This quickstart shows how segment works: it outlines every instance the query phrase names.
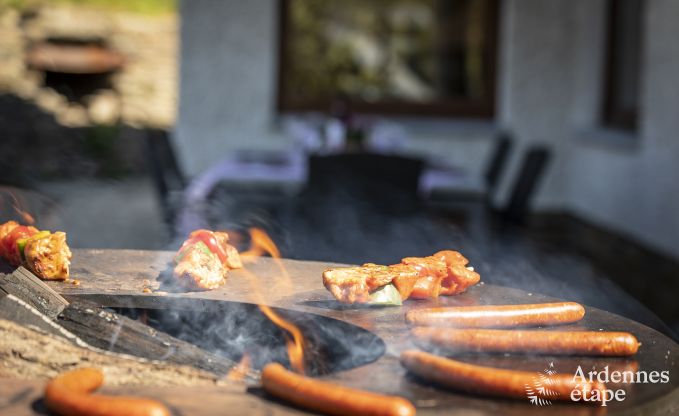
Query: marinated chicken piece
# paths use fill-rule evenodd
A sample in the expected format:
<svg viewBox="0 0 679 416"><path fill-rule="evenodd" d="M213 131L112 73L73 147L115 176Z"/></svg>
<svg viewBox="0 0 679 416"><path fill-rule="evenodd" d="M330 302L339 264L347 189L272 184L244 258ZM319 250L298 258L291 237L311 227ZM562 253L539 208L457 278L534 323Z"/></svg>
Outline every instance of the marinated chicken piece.
<svg viewBox="0 0 679 416"><path fill-rule="evenodd" d="M173 274L184 287L199 289L214 289L224 284L229 270L242 267L240 256L236 248L228 244L229 238L227 232L216 232L201 229L192 232L179 250L175 258Z"/></svg>
<svg viewBox="0 0 679 416"><path fill-rule="evenodd" d="M432 256L426 257L410 257L402 259L402 264L412 267L418 272L418 278L411 293L412 298L418 299L437 298L441 293L442 282L446 274L446 263L440 259Z"/></svg>
<svg viewBox="0 0 679 416"><path fill-rule="evenodd" d="M417 284L420 279L420 275L419 271L408 265L402 264L389 266L390 273L394 274L394 277L391 283L394 285L400 294L403 301L410 298Z"/></svg>
<svg viewBox="0 0 679 416"><path fill-rule="evenodd" d="M443 258L446 264L447 270L447 275L442 279L441 295L452 295L464 292L469 287L476 284L480 281L480 275L474 271L472 267L467 266L469 262L465 257L458 252L446 250L437 253L432 257Z"/></svg>
<svg viewBox="0 0 679 416"><path fill-rule="evenodd" d="M451 295L463 292L470 286L479 282L480 276L467 266L468 260L459 253L454 251L441 251L432 256L404 258L400 264L388 266L368 264L358 267L339 268L326 270L323 274L323 283L336 299L345 303L365 303L370 301L370 294L376 290L388 284L393 284L400 294L402 301L411 297L416 299L434 298L440 295Z"/></svg>
<svg viewBox="0 0 679 416"><path fill-rule="evenodd" d="M225 244L227 257L225 264L229 269L238 269L243 267L243 265L239 254L236 248L229 244Z"/></svg>
<svg viewBox="0 0 679 416"><path fill-rule="evenodd" d="M391 282L394 276L390 274L388 266L378 265L369 263L359 267L349 267L332 269L326 270L323 274L323 281L326 288L339 300L346 303L368 303L370 292Z"/></svg>
<svg viewBox="0 0 679 416"><path fill-rule="evenodd" d="M66 280L69 276L69 267L72 254L66 243L66 234L62 232L48 233L50 232L40 232L25 241L24 252L25 264L27 268L41 278L47 280Z"/></svg>
<svg viewBox="0 0 679 416"><path fill-rule="evenodd" d="M480 276L471 269L467 268L468 260L457 251L446 250L438 252L431 256L420 258L412 257L403 259L402 263L414 266L420 272L420 278L416 284L411 297L420 299L436 297L440 295L452 295L463 292L466 288L475 284L480 280Z"/></svg>
<svg viewBox="0 0 679 416"><path fill-rule="evenodd" d="M214 289L224 284L226 277L227 270L217 256L206 248L203 244L194 244L183 249L180 254L181 258L175 265L173 273L182 286L189 288L206 289Z"/></svg>
<svg viewBox="0 0 679 416"><path fill-rule="evenodd" d="M226 266L231 269L243 268L240 256L236 248L228 243L229 239L228 233L224 232L217 231L214 232L214 236L220 246L224 247L226 255L224 262Z"/></svg>

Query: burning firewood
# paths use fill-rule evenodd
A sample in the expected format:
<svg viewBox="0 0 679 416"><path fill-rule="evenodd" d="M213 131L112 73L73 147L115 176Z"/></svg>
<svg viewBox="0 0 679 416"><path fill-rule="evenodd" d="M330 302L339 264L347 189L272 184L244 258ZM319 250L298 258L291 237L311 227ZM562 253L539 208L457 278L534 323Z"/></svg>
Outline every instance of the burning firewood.
<svg viewBox="0 0 679 416"><path fill-rule="evenodd" d="M145 358L180 365L186 365L222 376L228 373L236 364L233 360L209 352L189 343L152 328L138 321L120 315L89 302L77 301L70 303L24 269L20 269L9 276L0 275L0 318L10 319L19 323L39 328L45 331L65 338L82 346ZM36 299L45 299L41 303Z"/></svg>
<svg viewBox="0 0 679 416"><path fill-rule="evenodd" d="M212 373L189 367L166 362L151 361L141 358L100 350L81 342L77 343L64 337L48 333L41 330L29 328L4 319L0 319L0 360L4 363L0 368L0 376L30 379L47 379L74 368L79 362L100 368L106 373L107 385L115 386L128 385L175 386L212 385L219 382L219 377Z"/></svg>

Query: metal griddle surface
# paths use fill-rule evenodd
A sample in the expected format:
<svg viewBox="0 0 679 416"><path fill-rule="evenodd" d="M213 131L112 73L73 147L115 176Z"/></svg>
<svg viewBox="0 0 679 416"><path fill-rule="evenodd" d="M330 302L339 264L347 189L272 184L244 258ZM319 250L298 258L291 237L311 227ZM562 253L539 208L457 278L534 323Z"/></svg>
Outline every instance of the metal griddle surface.
<svg viewBox="0 0 679 416"><path fill-rule="evenodd" d="M334 265L326 263L286 260L279 262L265 257L246 267L249 272L233 271L224 287L206 292L170 293L159 290L158 274L165 269L173 254L168 252L125 250L74 250L72 277L81 280L80 286L50 281L52 287L67 297L83 296L113 307L118 306L152 307L160 298L175 297L257 303L261 300L271 306L312 313L346 321L371 331L382 338L387 346L387 353L375 362L359 368L322 377L341 384L406 397L415 404L420 415L458 414L491 415L590 414L646 414L679 412L679 345L664 335L644 325L611 313L588 307L584 320L574 325L562 326L557 329L579 329L632 332L643 343L638 354L631 359L621 358L481 355L469 354L456 357L462 360L479 364L539 372L553 363L556 371L562 374L573 374L579 364L586 371L608 367L610 371L637 368L648 372L670 370L670 382L665 384L635 384L628 387L626 401L611 403L605 408L590 405L556 404L541 407L532 405L527 400L506 400L444 390L418 380L405 373L398 361L399 352L415 347L409 338L404 316L408 310L435 306L536 303L557 300L542 295L504 287L480 284L460 295L440 298L434 301L408 301L401 307L356 307L338 304L323 287L321 281L321 271ZM176 408L178 414L209 414L229 408L231 414L296 414L304 412L267 398L258 389L226 390L215 387L198 391L184 388L176 389L141 388L112 390L116 392L132 392L160 398ZM35 390L20 402L39 396L41 383L13 382L10 388L7 381L0 380L0 390L19 392L22 385ZM155 293L143 293L144 280L150 281ZM34 414L30 408L24 414Z"/></svg>

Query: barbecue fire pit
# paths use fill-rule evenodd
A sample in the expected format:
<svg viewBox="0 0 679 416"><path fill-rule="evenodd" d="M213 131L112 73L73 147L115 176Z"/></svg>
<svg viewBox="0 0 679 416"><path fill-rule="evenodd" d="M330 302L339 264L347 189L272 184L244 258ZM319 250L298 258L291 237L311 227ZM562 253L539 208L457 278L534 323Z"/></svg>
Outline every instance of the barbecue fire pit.
<svg viewBox="0 0 679 416"><path fill-rule="evenodd" d="M510 288L480 284L460 295L440 298L433 302L408 301L401 307L359 307L338 304L321 285L321 272L332 265L325 263L285 260L281 261L290 280L283 278L279 262L264 257L246 266L248 273L256 276L257 284L251 285L244 271L232 271L225 286L212 291L177 293L161 291L157 278L174 254L169 252L118 250L74 250L72 276L82 282L79 286L49 281L50 286L69 300L88 300L115 310L234 361L241 360L246 344L252 356L253 371L271 359L287 364L282 333L259 312L256 305L262 301L299 326L307 339L306 362L309 374L347 386L402 396L412 401L420 415L465 414L483 415L594 414L667 414L679 411L679 346L666 336L641 324L601 310L587 307L585 319L559 328L632 332L642 344L638 354L630 358L562 357L543 355L460 355L459 360L485 365L540 372L551 365L559 374L572 374L579 365L586 371L605 368L669 371L669 383L629 385L625 401L611 402L603 409L597 405L571 404L533 405L527 400L506 400L446 390L408 375L398 362L399 352L416 347L411 341L404 317L406 311L425 307L549 302L555 299ZM258 389L256 381L236 387L147 387L103 388L104 392L141 395L162 400L180 415L238 414L306 414L305 412L268 396ZM37 415L44 382L1 379L0 391L7 400L0 410L19 415ZM143 293L148 285L154 289L152 293ZM247 342L235 342L239 338L247 338Z"/></svg>
<svg viewBox="0 0 679 416"><path fill-rule="evenodd" d="M115 312L137 319L141 319L150 326L223 357L239 363L247 353L250 367L257 372L267 363L274 361L290 366L285 341L285 332L268 319L254 304L212 300L142 296L98 296L88 297L100 304L114 307ZM343 321L309 313L290 310L275 309L277 314L298 327L305 336L304 354L305 371L311 375L322 375L358 367L377 360L386 351L384 342L369 331ZM118 307L122 305L133 305L136 307Z"/></svg>

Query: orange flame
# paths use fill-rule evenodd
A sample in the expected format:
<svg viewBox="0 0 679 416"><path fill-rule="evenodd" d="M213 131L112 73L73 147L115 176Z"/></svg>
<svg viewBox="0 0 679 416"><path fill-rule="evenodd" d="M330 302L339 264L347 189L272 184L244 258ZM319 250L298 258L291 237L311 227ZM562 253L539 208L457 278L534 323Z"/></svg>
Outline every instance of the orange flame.
<svg viewBox="0 0 679 416"><path fill-rule="evenodd" d="M251 366L251 360L250 355L246 352L242 357L238 364L228 372L227 378L234 381L239 381L243 380L249 371Z"/></svg>
<svg viewBox="0 0 679 416"><path fill-rule="evenodd" d="M33 225L35 224L35 220L33 216L29 213L25 211L21 211L15 207L15 208L25 223L29 225Z"/></svg>
<svg viewBox="0 0 679 416"><path fill-rule="evenodd" d="M16 213L20 216L23 222L28 225L34 225L35 221L34 217L26 210L23 207L23 205L20 200L11 190L7 189L2 190L7 193L12 199L12 207Z"/></svg>
<svg viewBox="0 0 679 416"><path fill-rule="evenodd" d="M288 336L286 342L289 360L292 368L298 372L304 374L304 338L300 329L295 325L282 317L262 301L260 301L258 306L262 313L276 325L287 332ZM270 237L264 230L257 228L250 228L251 246L249 250L241 253L241 258L246 262L253 262L262 255L267 254L272 257L274 261L280 269L286 283L291 284L289 275L281 259L281 255L279 249ZM254 285L256 281L256 275L246 271L246 275ZM261 293L256 292L261 298Z"/></svg>
<svg viewBox="0 0 679 416"><path fill-rule="evenodd" d="M304 350L303 352L304 339L301 330L294 324L286 320L276 313L268 306L260 304L258 307L272 322L289 333L292 338L288 337L286 343L289 358L291 366L294 370L302 374L305 372L304 365Z"/></svg>
<svg viewBox="0 0 679 416"><path fill-rule="evenodd" d="M290 287L292 284L290 280L290 277L281 259L280 251L269 235L264 230L254 227L249 229L249 232L251 241L250 248L246 251L240 254L244 263L252 263L256 262L258 258L266 254L270 256L276 264L283 276L282 282Z"/></svg>
<svg viewBox="0 0 679 416"><path fill-rule="evenodd" d="M254 227L249 229L249 233L251 238L251 247L246 251L241 253L241 257L249 260L258 258L264 254L269 254L271 257L279 259L281 256L278 248L268 234L264 230Z"/></svg>

